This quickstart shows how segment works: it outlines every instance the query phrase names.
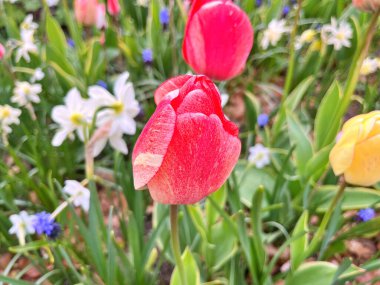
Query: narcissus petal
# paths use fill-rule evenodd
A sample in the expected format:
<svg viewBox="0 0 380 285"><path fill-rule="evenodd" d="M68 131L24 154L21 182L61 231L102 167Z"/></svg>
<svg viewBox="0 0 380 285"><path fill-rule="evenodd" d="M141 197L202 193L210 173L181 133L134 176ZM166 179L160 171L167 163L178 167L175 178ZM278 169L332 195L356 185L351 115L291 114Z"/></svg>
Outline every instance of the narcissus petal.
<svg viewBox="0 0 380 285"><path fill-rule="evenodd" d="M156 174L148 183L149 190L154 200L166 204L186 204L195 203L216 190L223 184L231 172L239 157L241 145L238 138L225 131L219 117L215 115L208 116L198 113L187 113L178 115L174 133L161 166Z"/></svg>

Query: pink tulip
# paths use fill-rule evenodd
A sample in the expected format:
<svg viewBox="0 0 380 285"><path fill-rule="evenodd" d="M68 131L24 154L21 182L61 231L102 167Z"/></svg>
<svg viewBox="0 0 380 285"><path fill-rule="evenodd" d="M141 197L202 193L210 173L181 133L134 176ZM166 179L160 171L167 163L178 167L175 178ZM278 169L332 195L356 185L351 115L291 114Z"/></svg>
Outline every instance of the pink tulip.
<svg viewBox="0 0 380 285"><path fill-rule="evenodd" d="M75 16L77 21L82 24L86 26L91 26L96 24L97 20L97 11L98 1L96 0L75 0L74 3Z"/></svg>
<svg viewBox="0 0 380 285"><path fill-rule="evenodd" d="M5 50L4 46L0 43L0 60L3 59L3 58L5 54Z"/></svg>
<svg viewBox="0 0 380 285"><path fill-rule="evenodd" d="M110 15L115 16L119 14L120 12L120 5L118 0L107 0L107 9Z"/></svg>
<svg viewBox="0 0 380 285"><path fill-rule="evenodd" d="M190 204L195 203L219 189L229 176L239 157L241 145L238 135L238 129L236 125L228 120L223 113L220 94L212 81L205 76L199 76L183 75L164 82L157 90L155 94L155 101L159 103L155 112L146 125L136 143L132 156L134 182L135 188L139 190L148 187L153 200L166 204Z"/></svg>
<svg viewBox="0 0 380 285"><path fill-rule="evenodd" d="M253 44L253 29L249 19L245 12L230 0L193 0L188 20L186 26L182 51L185 60L197 73L204 74L216 80L228 80L240 74L243 70Z"/></svg>
<svg viewBox="0 0 380 285"><path fill-rule="evenodd" d="M373 12L377 11L380 7L380 0L353 0L353 5L357 8L361 10L369 12Z"/></svg>

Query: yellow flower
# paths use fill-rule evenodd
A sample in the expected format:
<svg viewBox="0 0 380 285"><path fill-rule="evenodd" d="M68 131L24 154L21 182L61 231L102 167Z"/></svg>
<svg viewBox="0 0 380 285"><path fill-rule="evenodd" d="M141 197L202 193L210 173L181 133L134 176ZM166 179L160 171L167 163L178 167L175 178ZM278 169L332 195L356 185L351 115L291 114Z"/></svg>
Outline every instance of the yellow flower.
<svg viewBox="0 0 380 285"><path fill-rule="evenodd" d="M330 153L330 161L335 175L339 175L343 174L347 182L355 185L368 186L372 185L380 181L380 111L374 111L369 113L356 116L347 121L344 125L339 140Z"/></svg>

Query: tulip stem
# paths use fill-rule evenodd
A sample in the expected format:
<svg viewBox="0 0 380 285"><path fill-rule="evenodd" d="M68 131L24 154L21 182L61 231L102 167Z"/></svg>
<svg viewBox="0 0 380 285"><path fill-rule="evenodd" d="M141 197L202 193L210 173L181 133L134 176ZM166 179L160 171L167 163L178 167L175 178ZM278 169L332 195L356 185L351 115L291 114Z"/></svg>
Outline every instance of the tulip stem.
<svg viewBox="0 0 380 285"><path fill-rule="evenodd" d="M179 240L178 221L178 205L170 205L170 213L171 235L171 243L174 256L176 264L180 277L181 283L182 285L186 285L187 283L184 267L181 256L181 252Z"/></svg>
<svg viewBox="0 0 380 285"><path fill-rule="evenodd" d="M305 253L305 258L306 258L313 253L316 248L321 241L324 235L327 226L334 211L344 192L346 185L346 183L342 175L340 180L339 187L339 188L334 198L329 207L325 213L316 233L315 234L310 244Z"/></svg>
<svg viewBox="0 0 380 285"><path fill-rule="evenodd" d="M294 21L294 23L290 39L289 48L290 46L289 61L288 69L287 71L286 78L283 95L283 100L287 97L290 92L292 82L294 73L295 59L295 41L297 33L298 27L298 23L299 21L302 4L302 0L298 0L297 3L298 6L297 9Z"/></svg>

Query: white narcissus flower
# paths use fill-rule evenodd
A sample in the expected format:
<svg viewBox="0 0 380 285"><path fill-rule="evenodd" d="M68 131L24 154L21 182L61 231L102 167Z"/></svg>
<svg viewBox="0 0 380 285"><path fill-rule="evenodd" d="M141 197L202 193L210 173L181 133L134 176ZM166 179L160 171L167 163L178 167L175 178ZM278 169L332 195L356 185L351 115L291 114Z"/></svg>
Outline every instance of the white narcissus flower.
<svg viewBox="0 0 380 285"><path fill-rule="evenodd" d="M267 49L270 45L275 46L281 38L284 33L289 33L290 29L284 25L286 25L286 23L284 19L280 20L273 19L269 24L267 29L264 32L263 38L262 38L261 42L261 46L263 49Z"/></svg>
<svg viewBox="0 0 380 285"><path fill-rule="evenodd" d="M149 1L150 0L137 0L137 5L145 7L148 7Z"/></svg>
<svg viewBox="0 0 380 285"><path fill-rule="evenodd" d="M8 105L0 105L0 124L1 128L0 132L2 132L6 134L12 133L12 128L11 130L10 125L14 124L18 125L20 122L19 117L21 114L21 110L19 109L14 108Z"/></svg>
<svg viewBox="0 0 380 285"><path fill-rule="evenodd" d="M36 68L34 71L34 72L30 80L33 83L37 81L39 81L43 79L45 75L41 68Z"/></svg>
<svg viewBox="0 0 380 285"><path fill-rule="evenodd" d="M254 146L249 148L249 154L248 161L254 164L255 164L256 167L260 169L270 164L270 150L262 145L263 144L257 144Z"/></svg>
<svg viewBox="0 0 380 285"><path fill-rule="evenodd" d="M9 219L11 220L12 226L9 231L10 234L15 234L18 238L21 245L25 245L25 236L28 234L34 234L35 232L34 225L33 227L34 221L34 215L29 215L26 211L22 211L18 214L15 214L11 215Z"/></svg>
<svg viewBox="0 0 380 285"><path fill-rule="evenodd" d="M66 180L65 183L65 187L64 185L63 190L66 194L70 195L70 199L74 205L74 206L78 207L80 206L86 212L88 212L90 207L90 191L80 183L78 181L72 180Z"/></svg>
<svg viewBox="0 0 380 285"><path fill-rule="evenodd" d="M59 124L59 128L52 141L52 146L60 146L67 137L73 139L73 133L76 132L79 138L83 141L84 139L85 133L89 125L92 121L96 108L96 106L89 100L82 98L77 88L72 88L68 93L65 98L65 105L55 106L52 111L52 117L53 121Z"/></svg>
<svg viewBox="0 0 380 285"><path fill-rule="evenodd" d="M20 26L21 36L24 32L31 31L33 32L38 29L38 24L34 22L33 21L33 16L32 14L28 14L25 18L23 22L22 22Z"/></svg>
<svg viewBox="0 0 380 285"><path fill-rule="evenodd" d="M126 144L122 138L123 134L133 135L136 131L136 123L133 118L136 117L140 110L138 102L135 99L134 89L132 83L127 82L130 73L126 72L117 77L114 87L114 96L101 86L93 86L89 87L89 95L98 107L104 107L107 108L99 112L97 122L97 127L101 128L108 124L109 126L107 136L97 140L94 149L94 156L97 156L102 150L106 144L107 140L109 140L112 147L125 154L128 152Z"/></svg>
<svg viewBox="0 0 380 285"><path fill-rule="evenodd" d="M31 83L25 81L21 82L16 81L15 85L16 85L13 91L13 95L11 98L11 102L17 103L20 106L25 106L31 103L38 103L40 102L39 93L41 93L42 89L41 85L39 84L29 84Z"/></svg>
<svg viewBox="0 0 380 285"><path fill-rule="evenodd" d="M59 0L48 0L46 1L48 6L50 7L57 6L59 2Z"/></svg>
<svg viewBox="0 0 380 285"><path fill-rule="evenodd" d="M29 53L38 53L38 49L35 43L34 42L34 31L32 30L27 30L22 33L21 34L21 41L17 42L18 47L16 51L16 62L19 62L22 57L26 60L24 61L30 62L30 57Z"/></svg>
<svg viewBox="0 0 380 285"><path fill-rule="evenodd" d="M325 43L329 45L333 45L335 50L339 50L343 47L350 47L351 45L350 39L352 38L353 34L352 28L351 27L347 22L343 21L339 23L338 24L337 20L334 18L331 19L331 24L324 25L322 28L321 33L322 39Z"/></svg>
<svg viewBox="0 0 380 285"><path fill-rule="evenodd" d="M361 75L365 76L373 73L377 70L379 65L378 66L378 61L376 58L372 58L368 57L363 61L363 63L360 69L360 75Z"/></svg>

